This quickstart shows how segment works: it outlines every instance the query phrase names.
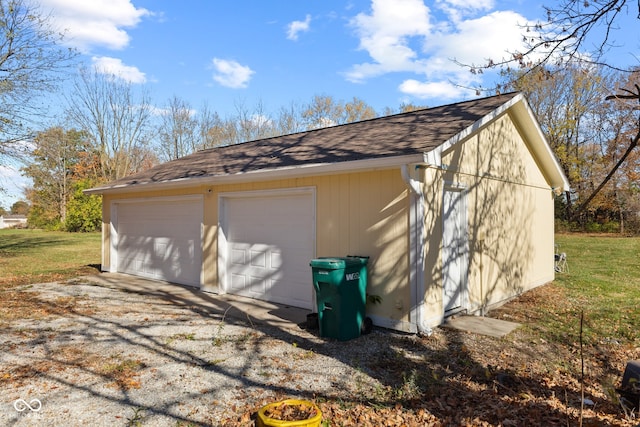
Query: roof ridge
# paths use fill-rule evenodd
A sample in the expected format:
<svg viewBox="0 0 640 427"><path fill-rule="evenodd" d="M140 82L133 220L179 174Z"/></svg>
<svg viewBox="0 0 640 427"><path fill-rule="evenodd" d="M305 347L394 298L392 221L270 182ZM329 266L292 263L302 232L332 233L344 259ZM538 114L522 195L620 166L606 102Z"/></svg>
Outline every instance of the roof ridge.
<svg viewBox="0 0 640 427"><path fill-rule="evenodd" d="M142 185L180 182L184 186L192 179L214 179L224 177L237 177L262 172L293 169L314 165L314 168L326 165L346 164L358 161L388 158L405 159L409 156L420 156L433 150L498 109L512 101L520 92L511 92L488 97L475 99L327 127L243 142L201 150L180 158L166 162L149 169L114 181L92 190L93 192Z"/></svg>
<svg viewBox="0 0 640 427"><path fill-rule="evenodd" d="M491 96L465 100L431 107L422 108L415 110L374 117L357 121L337 124L335 125L317 128L296 132L277 135L268 137L249 140L233 144L229 144L202 149L197 151L192 154L229 147L236 147L244 144L255 143L259 141L268 141L273 139L293 136L305 134L353 125L359 123L363 123L387 119L400 116L415 114L431 110L450 107L456 105L462 105L483 100L487 100L501 96L512 98L521 92L518 91L510 91L512 92L500 93Z"/></svg>

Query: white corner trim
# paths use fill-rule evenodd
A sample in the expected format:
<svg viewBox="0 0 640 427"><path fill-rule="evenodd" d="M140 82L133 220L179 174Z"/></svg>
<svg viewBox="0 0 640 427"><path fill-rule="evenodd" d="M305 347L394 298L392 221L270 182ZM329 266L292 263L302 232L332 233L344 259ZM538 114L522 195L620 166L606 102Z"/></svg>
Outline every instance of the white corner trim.
<svg viewBox="0 0 640 427"><path fill-rule="evenodd" d="M423 327L434 328L435 328L444 324L445 320L445 317L443 312L442 314L433 316L425 319L423 319Z"/></svg>
<svg viewBox="0 0 640 427"><path fill-rule="evenodd" d="M425 202L421 182L413 178L409 170L410 165L403 165L401 168L401 174L404 181L410 188L409 227L409 279L411 310L410 311L410 322L413 328L420 333L424 332L423 327L424 308L425 282L425 268L424 264L425 252L424 220L425 212Z"/></svg>

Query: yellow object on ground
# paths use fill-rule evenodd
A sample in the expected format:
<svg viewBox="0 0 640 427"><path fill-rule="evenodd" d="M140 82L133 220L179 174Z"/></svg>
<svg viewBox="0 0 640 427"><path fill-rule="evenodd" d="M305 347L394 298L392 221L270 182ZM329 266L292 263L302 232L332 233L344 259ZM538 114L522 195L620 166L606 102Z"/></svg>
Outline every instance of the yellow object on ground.
<svg viewBox="0 0 640 427"><path fill-rule="evenodd" d="M319 408L313 403L309 401L293 399L286 399L286 400L275 402L264 406L259 410L257 420L257 427L319 427L322 420L322 414ZM300 405L309 407L315 409L316 415L310 418L302 420L288 421L280 420L272 418L266 415L266 412L281 405Z"/></svg>

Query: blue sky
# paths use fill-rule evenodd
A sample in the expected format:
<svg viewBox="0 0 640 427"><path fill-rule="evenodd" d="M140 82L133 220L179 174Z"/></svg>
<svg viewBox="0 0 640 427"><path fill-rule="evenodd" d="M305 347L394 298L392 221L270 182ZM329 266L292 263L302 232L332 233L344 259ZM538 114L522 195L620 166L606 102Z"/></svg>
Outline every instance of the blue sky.
<svg viewBox="0 0 640 427"><path fill-rule="evenodd" d="M521 42L519 24L530 22L543 15L541 6L531 2L496 2L489 0L470 2L460 0L428 2L417 0L369 1L238 1L150 1L110 1L92 11L103 31L97 34L81 29L89 24L86 19L74 19L77 14L64 21L74 45L84 51L89 62L123 74L132 80L147 84L160 104L175 94L186 99L196 108L205 101L219 113L232 110L234 102L241 100L250 105L260 101L271 110L294 101L306 102L315 94L330 95L338 99L362 98L378 110L405 102L435 105L473 96L472 92L462 90L453 84L476 85L479 79L452 63L451 58L480 62L489 56L500 57L508 49L517 49ZM82 4L82 0L45 0L42 4L65 5ZM455 5L473 3L475 7Z"/></svg>
<svg viewBox="0 0 640 427"><path fill-rule="evenodd" d="M268 112L293 103L306 103L315 95L329 95L338 100L362 99L381 113L385 107L397 108L402 102L433 106L475 97L474 92L460 87L490 86L493 74L475 75L453 63L452 58L464 63L484 63L487 58L500 59L509 51L522 50L523 27L545 18L543 2L524 0L349 0L345 1L261 0L38 0L44 11L51 11L52 22L67 33L67 45L79 49L81 62L148 88L157 107L162 108L172 96L178 96L197 109L205 103L222 116L232 114L238 102L250 108L261 102ZM634 20L621 32L613 35L629 49L617 51L614 60L622 64L637 63L631 52L639 52L639 35L633 30L638 22ZM0 195L0 206L7 208L19 197L24 183L16 174L5 169L0 174L7 178L4 183L11 195Z"/></svg>

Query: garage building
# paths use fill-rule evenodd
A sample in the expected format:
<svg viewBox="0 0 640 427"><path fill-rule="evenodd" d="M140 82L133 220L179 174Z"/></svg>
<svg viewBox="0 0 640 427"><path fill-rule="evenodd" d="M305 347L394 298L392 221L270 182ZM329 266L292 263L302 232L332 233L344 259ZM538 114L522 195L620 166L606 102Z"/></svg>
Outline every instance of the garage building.
<svg viewBox="0 0 640 427"><path fill-rule="evenodd" d="M309 261L315 257L357 255L370 257L367 293L380 296L380 303L367 306L367 313L377 325L413 333L442 323L446 316L459 312L480 313L554 278L554 195L568 189L568 183L524 97L517 92L321 129L204 150L88 191L103 196L103 269L193 286L218 294L230 293L313 310L314 298Z"/></svg>

